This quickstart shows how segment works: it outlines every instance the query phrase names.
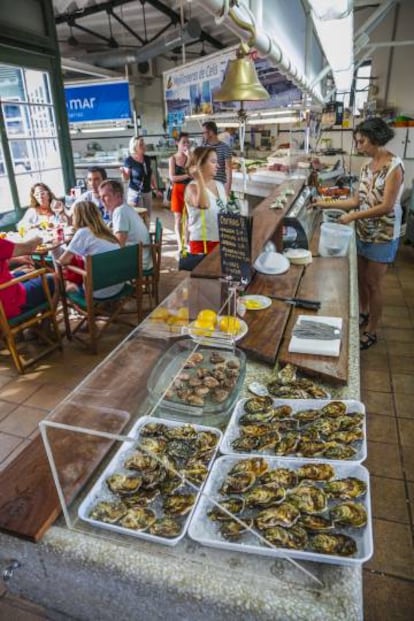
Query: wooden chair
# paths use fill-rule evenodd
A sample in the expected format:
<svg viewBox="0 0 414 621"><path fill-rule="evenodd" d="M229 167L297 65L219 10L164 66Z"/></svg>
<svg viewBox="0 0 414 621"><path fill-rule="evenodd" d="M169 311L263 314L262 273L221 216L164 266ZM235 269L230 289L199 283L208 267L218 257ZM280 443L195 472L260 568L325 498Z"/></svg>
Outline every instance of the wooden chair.
<svg viewBox="0 0 414 621"><path fill-rule="evenodd" d="M62 299L67 339L74 337L88 347L93 353L97 353L97 342L107 328L114 322L124 323L132 327L137 325L120 317L127 302L135 300L137 321L140 321L138 288L137 283L138 245L133 245L115 250L90 256L85 259L85 269L70 265L70 270L81 275L84 280L84 291L65 291L62 265L57 265L62 289ZM93 291L123 283L123 289L114 296L102 299L94 297ZM72 328L69 319L69 308L76 311L78 318L77 323ZM83 339L78 333L82 326L87 326L88 330ZM101 325L97 325L98 319Z"/></svg>
<svg viewBox="0 0 414 621"><path fill-rule="evenodd" d="M0 284L0 290L5 290L9 287L25 281L31 280L40 276L46 300L44 303L13 318L7 318L1 300L0 301L0 331L11 354L15 365L19 373L23 374L26 368L56 349L62 349L62 342L61 337L56 319L56 315L52 303L52 298L47 283L46 275L48 270L42 268L12 279L5 283ZM27 328L31 328L38 334L40 343L45 345L40 352L26 360L23 357L24 341L16 343L16 336L20 334ZM49 335L45 330L45 323L52 327L52 331Z"/></svg>
<svg viewBox="0 0 414 621"><path fill-rule="evenodd" d="M143 316L143 296L147 295L149 300L150 310L159 304L159 287L161 263L162 241L163 227L160 219L156 217L155 227L155 231L150 233L150 244L139 244L138 259L138 282L139 310L140 320ZM144 252L147 248L150 250L152 261L152 268L144 270L143 263Z"/></svg>

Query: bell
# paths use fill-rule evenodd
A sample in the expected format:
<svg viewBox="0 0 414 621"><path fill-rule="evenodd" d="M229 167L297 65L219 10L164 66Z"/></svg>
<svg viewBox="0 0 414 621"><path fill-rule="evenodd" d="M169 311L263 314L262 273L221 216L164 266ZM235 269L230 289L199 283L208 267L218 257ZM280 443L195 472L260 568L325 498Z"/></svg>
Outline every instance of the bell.
<svg viewBox="0 0 414 621"><path fill-rule="evenodd" d="M213 99L217 101L257 101L269 99L269 94L259 81L253 61L250 57L247 57L245 52L241 46L237 53L237 58L229 61L227 69L222 85L213 95Z"/></svg>

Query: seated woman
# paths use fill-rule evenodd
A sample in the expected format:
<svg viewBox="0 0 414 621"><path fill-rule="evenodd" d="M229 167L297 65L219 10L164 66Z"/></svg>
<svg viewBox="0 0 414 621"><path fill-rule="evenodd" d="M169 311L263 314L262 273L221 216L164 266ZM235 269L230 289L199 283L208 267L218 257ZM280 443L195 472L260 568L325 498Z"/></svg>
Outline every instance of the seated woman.
<svg viewBox="0 0 414 621"><path fill-rule="evenodd" d="M217 172L218 164L216 149L209 147L196 147L191 157L188 169L193 178L185 190L185 202L188 218L189 249L191 254L210 253L219 243L218 212L225 212L227 200L224 185L214 179Z"/></svg>
<svg viewBox="0 0 414 621"><path fill-rule="evenodd" d="M46 302L46 298L42 283L41 276L28 281L17 283L5 289L0 290L0 298L7 318L13 318ZM26 242L15 243L3 238L0 239L0 283L6 283L25 272L20 272L10 273L8 260L14 257L19 257L25 255L30 255L42 241L40 237L35 237ZM47 274L47 282L52 298L53 307L56 308L59 292L55 274Z"/></svg>
<svg viewBox="0 0 414 621"><path fill-rule="evenodd" d="M63 251L59 249L54 250L54 257L62 265L69 266L77 256L84 258L88 256L119 249L120 245L116 237L104 223L101 217L98 207L90 201L81 201L75 205L73 212L73 225L75 229L75 234L67 247L58 258L56 251ZM94 297L101 299L110 297L119 293L123 289L124 284L118 284L94 291ZM76 284L72 282L66 282L66 290L77 290L78 288Z"/></svg>
<svg viewBox="0 0 414 621"><path fill-rule="evenodd" d="M59 214L59 218L65 223L69 221L64 213L64 206L63 202L58 200L47 185L43 183L37 183L30 189L30 206L26 211L22 219L17 225L17 228L23 237L25 229L36 227L44 223L48 224L54 221L55 217L55 212Z"/></svg>

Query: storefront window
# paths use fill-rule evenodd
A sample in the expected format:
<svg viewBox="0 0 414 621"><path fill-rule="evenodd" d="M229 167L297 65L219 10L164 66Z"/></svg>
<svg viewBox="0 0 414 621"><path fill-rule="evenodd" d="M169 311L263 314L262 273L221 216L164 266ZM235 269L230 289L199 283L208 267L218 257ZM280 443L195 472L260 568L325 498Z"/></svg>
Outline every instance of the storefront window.
<svg viewBox="0 0 414 621"><path fill-rule="evenodd" d="M2 150L0 162L0 214L14 210L9 179L13 178L16 184L19 202L22 207L28 206L30 186L39 181L48 184L57 196L64 195L64 181L57 132L57 126L51 93L48 73L43 71L0 64L0 113L6 131L7 143L4 148L8 148L13 170L9 170Z"/></svg>

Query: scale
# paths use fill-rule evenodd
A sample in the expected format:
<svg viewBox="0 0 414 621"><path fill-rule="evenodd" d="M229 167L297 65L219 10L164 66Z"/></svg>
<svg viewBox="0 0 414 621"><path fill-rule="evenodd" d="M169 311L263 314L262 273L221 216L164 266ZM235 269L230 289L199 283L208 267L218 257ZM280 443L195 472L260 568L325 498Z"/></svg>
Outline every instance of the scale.
<svg viewBox="0 0 414 621"><path fill-rule="evenodd" d="M309 249L309 245L315 229L318 217L318 210L309 207L314 193L314 189L308 186L304 186L293 203L283 219L283 249L292 248L298 248Z"/></svg>

